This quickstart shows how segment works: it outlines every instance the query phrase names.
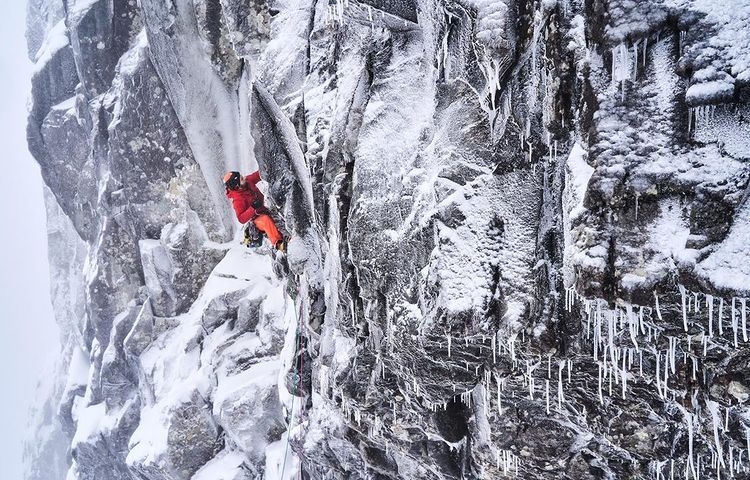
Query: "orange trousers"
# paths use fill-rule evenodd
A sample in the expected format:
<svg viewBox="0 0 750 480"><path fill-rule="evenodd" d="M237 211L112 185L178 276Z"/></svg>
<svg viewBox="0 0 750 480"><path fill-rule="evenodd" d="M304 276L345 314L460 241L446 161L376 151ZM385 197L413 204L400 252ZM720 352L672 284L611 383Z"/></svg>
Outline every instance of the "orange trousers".
<svg viewBox="0 0 750 480"><path fill-rule="evenodd" d="M261 214L253 220L254 224L260 231L264 232L273 246L276 246L277 243L283 239L283 237L272 218L268 215L264 214Z"/></svg>

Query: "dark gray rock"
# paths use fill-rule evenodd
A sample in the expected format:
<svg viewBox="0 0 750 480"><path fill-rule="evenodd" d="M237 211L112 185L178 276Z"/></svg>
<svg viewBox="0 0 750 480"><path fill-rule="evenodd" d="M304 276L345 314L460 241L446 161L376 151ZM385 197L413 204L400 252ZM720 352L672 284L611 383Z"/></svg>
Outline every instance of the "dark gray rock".
<svg viewBox="0 0 750 480"><path fill-rule="evenodd" d="M139 14L135 2L106 0L98 0L93 2L74 2L67 8L66 23L69 31L77 69L85 92L88 98L93 98L107 91L115 75L115 67L121 57L130 47L131 42L140 29Z"/></svg>
<svg viewBox="0 0 750 480"><path fill-rule="evenodd" d="M241 58L249 58L257 61L270 39L271 7L267 2L254 1L250 2L238 2L227 0L221 0L221 9L228 25L222 24L229 30L228 35L237 56Z"/></svg>

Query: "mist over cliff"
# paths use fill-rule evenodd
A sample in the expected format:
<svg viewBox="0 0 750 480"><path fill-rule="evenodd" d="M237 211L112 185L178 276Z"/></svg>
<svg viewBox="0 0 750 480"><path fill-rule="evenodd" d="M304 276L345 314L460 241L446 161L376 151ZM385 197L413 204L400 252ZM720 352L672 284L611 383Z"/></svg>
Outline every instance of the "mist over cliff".
<svg viewBox="0 0 750 480"><path fill-rule="evenodd" d="M530 479L750 478L750 353L747 324L750 292L750 2L746 0L493 0L28 0L28 55L35 62L27 141L45 180L53 304L64 347L50 393L39 400L26 449L27 480ZM286 253L246 247L221 181L225 170L260 171L267 200L290 239Z"/></svg>

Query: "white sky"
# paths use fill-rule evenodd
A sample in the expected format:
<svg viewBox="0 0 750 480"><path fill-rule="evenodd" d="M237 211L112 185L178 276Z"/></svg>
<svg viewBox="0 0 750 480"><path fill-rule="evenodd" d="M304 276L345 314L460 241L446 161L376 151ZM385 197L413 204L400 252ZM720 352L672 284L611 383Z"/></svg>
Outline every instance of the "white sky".
<svg viewBox="0 0 750 480"><path fill-rule="evenodd" d="M49 293L45 214L42 193L42 183L38 166L27 150L25 137L26 105L30 90L30 73L31 65L26 56L25 27L25 0L14 0L3 3L3 13L0 17L0 136L2 148L2 169L0 173L0 384L3 388L0 397L0 462L2 479L22 479L21 453L27 418L27 411L43 366L48 363L57 351L57 329L54 324Z"/></svg>

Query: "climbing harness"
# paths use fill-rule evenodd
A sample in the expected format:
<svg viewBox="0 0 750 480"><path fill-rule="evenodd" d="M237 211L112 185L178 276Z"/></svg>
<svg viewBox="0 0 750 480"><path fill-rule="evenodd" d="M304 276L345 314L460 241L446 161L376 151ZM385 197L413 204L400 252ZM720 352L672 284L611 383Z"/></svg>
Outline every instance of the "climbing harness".
<svg viewBox="0 0 750 480"><path fill-rule="evenodd" d="M243 239L241 243L248 248L256 248L261 246L263 239L263 235L254 224L252 220L244 225L243 230Z"/></svg>

